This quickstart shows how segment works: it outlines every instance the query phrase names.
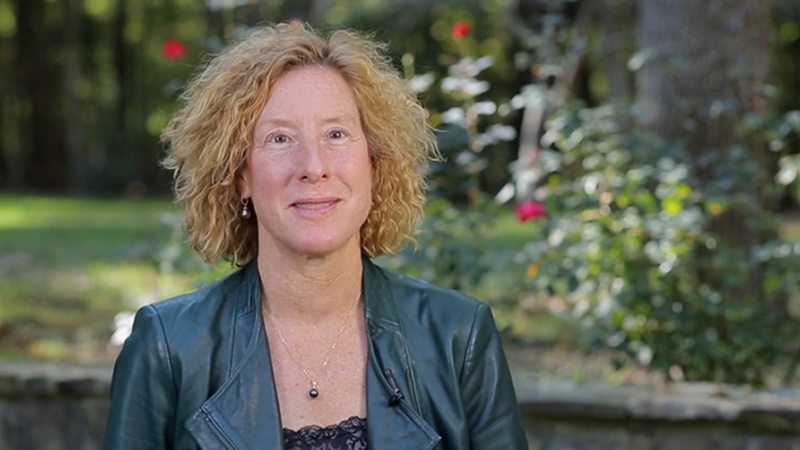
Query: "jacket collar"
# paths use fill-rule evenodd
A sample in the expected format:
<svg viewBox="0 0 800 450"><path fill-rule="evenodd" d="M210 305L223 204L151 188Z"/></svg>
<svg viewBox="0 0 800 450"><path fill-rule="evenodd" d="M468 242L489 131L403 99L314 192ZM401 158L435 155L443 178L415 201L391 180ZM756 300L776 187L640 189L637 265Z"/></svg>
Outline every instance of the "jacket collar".
<svg viewBox="0 0 800 450"><path fill-rule="evenodd" d="M262 289L258 268L254 261L238 274L243 278L235 293L237 305L230 334L220 339L230 339L233 357L227 380L201 407L184 422L184 427L195 439L203 450L254 450L260 448L283 449L283 433L268 344L260 305ZM413 387L414 376L394 296L386 273L364 256L363 261L363 276L367 329L369 334L367 376L367 421L369 447L389 450L414 449L431 450L441 438L419 414Z"/></svg>

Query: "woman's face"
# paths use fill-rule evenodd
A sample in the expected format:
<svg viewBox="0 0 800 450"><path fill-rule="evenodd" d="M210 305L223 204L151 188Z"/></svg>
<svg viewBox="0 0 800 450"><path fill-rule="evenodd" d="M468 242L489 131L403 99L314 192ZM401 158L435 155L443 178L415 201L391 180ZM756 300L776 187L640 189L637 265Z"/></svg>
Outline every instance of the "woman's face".
<svg viewBox="0 0 800 450"><path fill-rule="evenodd" d="M342 249L360 251L360 228L367 218L371 205L372 170L366 138L353 92L342 76L332 68L312 66L289 71L275 82L266 105L257 119L254 131L254 147L249 151L247 162L238 184L243 197L252 199L258 223L259 249L314 257L325 256Z"/></svg>

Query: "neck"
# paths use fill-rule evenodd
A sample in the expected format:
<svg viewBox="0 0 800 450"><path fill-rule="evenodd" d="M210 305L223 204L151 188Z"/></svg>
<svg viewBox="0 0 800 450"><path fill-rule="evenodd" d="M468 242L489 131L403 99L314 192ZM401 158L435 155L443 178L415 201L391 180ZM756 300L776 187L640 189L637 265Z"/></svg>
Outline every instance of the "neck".
<svg viewBox="0 0 800 450"><path fill-rule="evenodd" d="M340 317L348 313L362 290L362 263L359 244L351 248L346 248L339 252L321 258L301 256L288 257L274 252L259 252L258 263L263 289L263 301L265 305L266 313L277 320L289 320L317 324L331 317Z"/></svg>

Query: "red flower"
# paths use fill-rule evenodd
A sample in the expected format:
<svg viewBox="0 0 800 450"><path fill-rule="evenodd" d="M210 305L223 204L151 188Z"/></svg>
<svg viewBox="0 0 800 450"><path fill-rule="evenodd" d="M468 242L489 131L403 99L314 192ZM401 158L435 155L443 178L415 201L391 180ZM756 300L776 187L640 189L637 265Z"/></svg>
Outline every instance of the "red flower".
<svg viewBox="0 0 800 450"><path fill-rule="evenodd" d="M525 222L548 216L547 215L547 211L545 205L542 203L527 201L518 206L514 211L520 222Z"/></svg>
<svg viewBox="0 0 800 450"><path fill-rule="evenodd" d="M162 48L162 54L164 58L172 61L176 61L182 59L186 55L187 51L187 47L181 42L175 39L171 39L166 41Z"/></svg>
<svg viewBox="0 0 800 450"><path fill-rule="evenodd" d="M453 38L457 40L461 40L469 36L472 32L472 26L470 23L462 21L455 24L452 30L452 34Z"/></svg>

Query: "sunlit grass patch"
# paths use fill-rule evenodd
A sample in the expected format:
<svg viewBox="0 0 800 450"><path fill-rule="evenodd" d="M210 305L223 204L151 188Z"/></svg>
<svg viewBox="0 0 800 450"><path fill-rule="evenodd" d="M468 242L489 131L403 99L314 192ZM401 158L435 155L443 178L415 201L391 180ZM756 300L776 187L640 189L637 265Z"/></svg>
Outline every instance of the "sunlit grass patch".
<svg viewBox="0 0 800 450"><path fill-rule="evenodd" d="M23 354L36 359L71 359L88 360L113 358L114 354L106 351L116 315L121 312L133 312L141 306L191 291L207 282L203 273L161 273L153 263L127 262L115 263L97 262L73 269L43 269L16 273L3 277L4 288L0 294L0 357Z"/></svg>
<svg viewBox="0 0 800 450"><path fill-rule="evenodd" d="M0 274L10 266L15 267L26 255L28 264L45 268L49 267L72 266L98 259L113 260L140 259L151 253L169 239L171 231L164 223L175 211L174 205L164 201L111 201L59 198L19 197L0 196Z"/></svg>
<svg viewBox="0 0 800 450"><path fill-rule="evenodd" d="M134 311L142 305L194 290L206 280L203 271L164 271L162 249L170 243L181 248L181 239L176 231L176 210L169 201L112 201L80 199L0 196L0 358L68 359L89 360L114 358L105 348L113 329L114 316L123 311Z"/></svg>

